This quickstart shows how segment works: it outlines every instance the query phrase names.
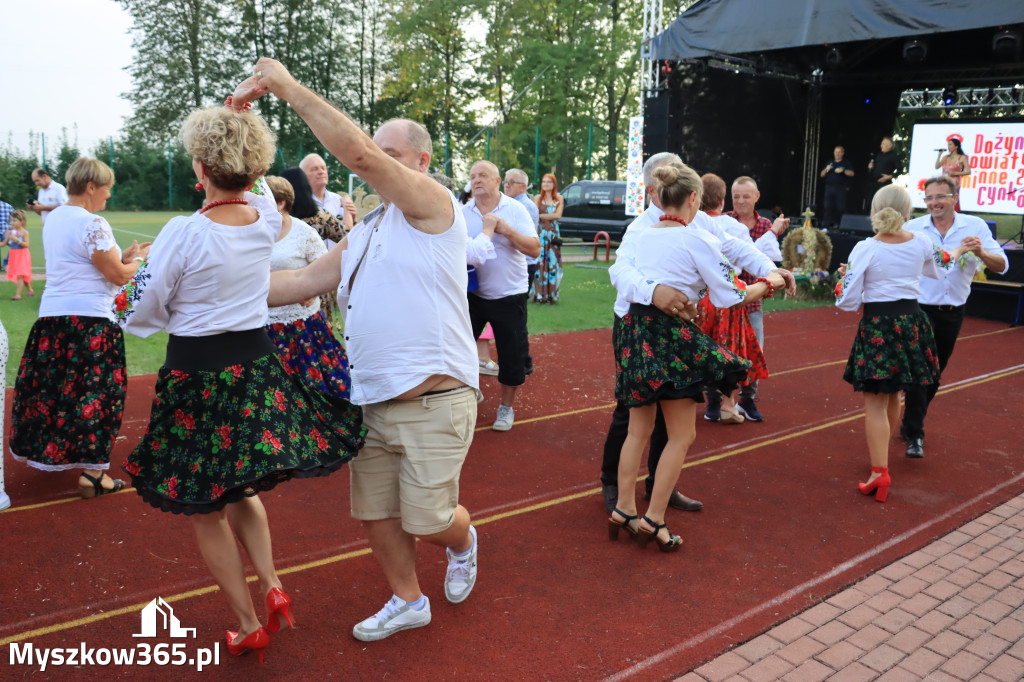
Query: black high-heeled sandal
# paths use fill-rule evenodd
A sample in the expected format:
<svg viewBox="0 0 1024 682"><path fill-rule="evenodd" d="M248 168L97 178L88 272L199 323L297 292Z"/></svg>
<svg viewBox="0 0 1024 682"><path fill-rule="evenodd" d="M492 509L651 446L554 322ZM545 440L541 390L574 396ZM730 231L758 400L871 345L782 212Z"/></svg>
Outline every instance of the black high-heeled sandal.
<svg viewBox="0 0 1024 682"><path fill-rule="evenodd" d="M678 551L682 545L682 539L677 535L673 534L669 530L669 540L663 541L658 534L661 529L667 527L665 523L657 524L645 515L641 519L654 528L652 532L638 525L636 538L638 545L644 549L651 539L655 539L659 547L660 551L667 553Z"/></svg>
<svg viewBox="0 0 1024 682"><path fill-rule="evenodd" d="M636 538L639 527L639 522L635 526L630 523L639 519L638 515L629 515L617 508L615 508L612 513L617 514L624 520L620 522L613 517L609 517L608 524L609 540L616 541L619 535L619 531L624 529L632 538Z"/></svg>
<svg viewBox="0 0 1024 682"><path fill-rule="evenodd" d="M85 478L91 482L92 487L83 486L79 486L79 491L81 498L88 499L103 495L117 492L125 488L125 482L120 479L116 479L110 478L113 482L113 487L109 489L103 487L101 483L106 474L101 471L100 476L97 478L83 472L81 476Z"/></svg>

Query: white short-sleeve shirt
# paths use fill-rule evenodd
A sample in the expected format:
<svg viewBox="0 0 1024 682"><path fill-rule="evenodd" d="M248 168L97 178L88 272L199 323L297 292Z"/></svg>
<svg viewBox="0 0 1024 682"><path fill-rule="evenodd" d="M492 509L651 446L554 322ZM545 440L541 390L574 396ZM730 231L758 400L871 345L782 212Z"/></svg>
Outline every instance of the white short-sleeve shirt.
<svg viewBox="0 0 1024 682"><path fill-rule="evenodd" d="M492 238L496 257L477 266L477 273L479 288L474 293L484 299L493 300L527 292L529 288L526 258L506 237L495 233ZM507 195L501 194L497 206L491 213L502 219L518 232L526 236L538 238L537 229L525 207ZM468 236L471 240L481 234L483 225L483 216L472 199L462 209L466 223Z"/></svg>
<svg viewBox="0 0 1024 682"><path fill-rule="evenodd" d="M62 206L68 202L68 195L64 186L52 180L47 188L39 188L37 195L37 201L43 205ZM53 211L43 211L40 215L45 225L48 215Z"/></svg>
<svg viewBox="0 0 1024 682"><path fill-rule="evenodd" d="M340 217L344 214L343 203L339 194L326 190L324 191L324 199L320 200L314 193L313 197L315 202L319 208L336 217Z"/></svg>
<svg viewBox="0 0 1024 682"><path fill-rule="evenodd" d="M307 266L328 252L323 240L313 228L301 220L293 217L290 230L285 236L274 244L270 266L271 272L282 270L294 270ZM318 296L310 305L304 306L298 303L269 308L269 324L282 323L286 324L309 318L320 310L320 301Z"/></svg>
<svg viewBox="0 0 1024 682"><path fill-rule="evenodd" d="M72 315L100 317L115 321L110 306L120 287L105 278L90 260L94 253L114 250L119 260L122 252L116 243L110 226L104 218L77 206L63 205L52 211L42 234L47 276L47 282L40 302L39 317Z"/></svg>

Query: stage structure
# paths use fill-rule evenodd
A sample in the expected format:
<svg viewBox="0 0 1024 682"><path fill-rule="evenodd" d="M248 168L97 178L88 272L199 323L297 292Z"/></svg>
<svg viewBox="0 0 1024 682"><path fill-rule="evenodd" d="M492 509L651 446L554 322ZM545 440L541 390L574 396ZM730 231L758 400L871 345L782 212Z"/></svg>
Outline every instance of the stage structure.
<svg viewBox="0 0 1024 682"><path fill-rule="evenodd" d="M762 193L760 208L782 207L790 216L819 203L819 174L837 145L843 145L857 173L847 211L859 213L874 189L867 184L867 164L879 150L880 137L892 133L898 109L929 108L933 116L955 108L969 110L972 117L1020 110L1024 93L1024 11L1020 0L778 0L701 0L682 14L652 40L645 56L645 155L664 150L677 152L699 172L716 172L728 180L742 174L756 177ZM654 0L645 0L645 14L653 10Z"/></svg>

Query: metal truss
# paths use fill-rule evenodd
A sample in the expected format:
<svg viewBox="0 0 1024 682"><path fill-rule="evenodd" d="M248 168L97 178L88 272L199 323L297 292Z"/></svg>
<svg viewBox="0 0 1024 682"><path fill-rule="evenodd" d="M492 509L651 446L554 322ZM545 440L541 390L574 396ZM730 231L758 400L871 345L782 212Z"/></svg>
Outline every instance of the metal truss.
<svg viewBox="0 0 1024 682"><path fill-rule="evenodd" d="M1021 107L1024 103L1024 86L1018 85L1011 87L981 88L970 88L958 89L955 93L955 101L946 104L944 96L947 90L941 88L917 90L906 90L902 92L898 108L900 110L913 110L937 108L976 109L1007 107Z"/></svg>
<svg viewBox="0 0 1024 682"><path fill-rule="evenodd" d="M642 36L640 50L642 63L641 74L640 102L641 106L646 98L652 97L662 89L662 75L658 64L651 56L651 42L663 29L663 0L644 0Z"/></svg>

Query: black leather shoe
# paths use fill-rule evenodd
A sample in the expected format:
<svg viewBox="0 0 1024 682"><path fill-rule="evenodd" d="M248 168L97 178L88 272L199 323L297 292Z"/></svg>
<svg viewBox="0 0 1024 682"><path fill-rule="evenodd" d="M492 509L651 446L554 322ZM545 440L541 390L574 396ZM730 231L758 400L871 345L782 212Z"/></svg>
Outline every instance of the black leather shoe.
<svg viewBox="0 0 1024 682"><path fill-rule="evenodd" d="M703 503L695 499L689 498L682 494L678 490L674 490L669 500L668 506L683 511L698 511L704 508ZM649 501L651 498L651 493L645 493L645 500Z"/></svg>
<svg viewBox="0 0 1024 682"><path fill-rule="evenodd" d="M602 490L606 511L610 514L615 510L618 500L618 492L617 485L602 484Z"/></svg>
<svg viewBox="0 0 1024 682"><path fill-rule="evenodd" d="M906 456L910 458L924 458L923 442L923 438L919 437L917 438L912 438L907 441Z"/></svg>

